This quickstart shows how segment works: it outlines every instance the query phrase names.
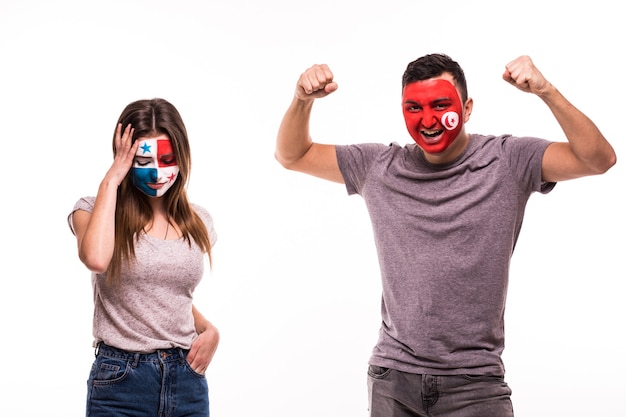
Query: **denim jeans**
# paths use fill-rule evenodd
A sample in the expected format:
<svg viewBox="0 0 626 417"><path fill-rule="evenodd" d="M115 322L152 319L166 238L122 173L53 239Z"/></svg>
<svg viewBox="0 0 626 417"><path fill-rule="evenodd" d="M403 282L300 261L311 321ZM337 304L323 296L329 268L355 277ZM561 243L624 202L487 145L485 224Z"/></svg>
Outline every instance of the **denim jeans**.
<svg viewBox="0 0 626 417"><path fill-rule="evenodd" d="M209 417L209 409L208 386L205 376L197 373L192 369L186 359L187 351L176 348L158 351L148 354L133 353L110 347L101 343L98 348L88 381L86 417Z"/></svg>
<svg viewBox="0 0 626 417"><path fill-rule="evenodd" d="M510 397L511 391L502 376L458 375L428 375L412 374L370 365L368 372L368 388L370 417L513 417L513 409Z"/></svg>

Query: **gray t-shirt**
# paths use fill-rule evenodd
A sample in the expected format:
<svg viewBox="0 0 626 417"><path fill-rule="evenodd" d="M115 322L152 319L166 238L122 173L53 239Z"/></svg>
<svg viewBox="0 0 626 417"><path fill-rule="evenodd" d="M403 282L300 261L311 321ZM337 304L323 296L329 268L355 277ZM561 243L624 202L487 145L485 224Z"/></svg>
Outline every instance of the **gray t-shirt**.
<svg viewBox="0 0 626 417"><path fill-rule="evenodd" d="M156 350L177 347L188 349L197 336L192 313L193 292L201 279L207 258L193 240L191 246L182 238L175 240L164 240L142 234L135 244L136 261L122 264L120 283L112 284L106 283L106 274L92 274L92 282L94 301L93 329L94 345L101 341L108 345L132 352L150 353ZM205 223L209 233L211 245L215 244L217 237L210 214L201 206L191 205ZM72 215L77 209L92 212L96 197L85 197L78 201L68 219L70 227L73 233Z"/></svg>
<svg viewBox="0 0 626 417"><path fill-rule="evenodd" d="M471 135L468 147L454 162L440 165L429 164L418 145L370 144L337 146L338 162L349 194L362 195L370 215L382 278L382 322L377 343L370 359L371 364L407 372L425 374L470 374L503 375L505 370L500 356L504 348L504 316L510 259L521 228L526 203L532 192L548 193L556 184L541 181L541 160L549 142L541 139Z"/></svg>

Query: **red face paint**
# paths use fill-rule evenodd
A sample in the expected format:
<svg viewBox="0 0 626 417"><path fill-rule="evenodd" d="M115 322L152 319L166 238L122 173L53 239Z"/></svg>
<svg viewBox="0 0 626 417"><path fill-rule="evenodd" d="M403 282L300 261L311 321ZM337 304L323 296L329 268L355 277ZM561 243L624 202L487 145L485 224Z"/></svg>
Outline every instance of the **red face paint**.
<svg viewBox="0 0 626 417"><path fill-rule="evenodd" d="M457 91L452 83L444 79L432 79L410 83L404 87L402 101L403 113L407 129L414 140L425 152L434 154L445 151L454 141L463 127L463 106Z"/></svg>

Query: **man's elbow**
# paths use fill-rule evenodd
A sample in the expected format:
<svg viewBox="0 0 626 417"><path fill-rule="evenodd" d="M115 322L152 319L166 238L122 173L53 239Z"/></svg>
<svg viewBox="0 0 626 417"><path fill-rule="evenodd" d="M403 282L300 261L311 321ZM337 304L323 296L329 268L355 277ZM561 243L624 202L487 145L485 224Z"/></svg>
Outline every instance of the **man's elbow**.
<svg viewBox="0 0 626 417"><path fill-rule="evenodd" d="M605 173L617 163L617 159L616 155L614 151L611 151L608 155L603 158L600 162L595 165L595 170L597 175L603 174Z"/></svg>
<svg viewBox="0 0 626 417"><path fill-rule="evenodd" d="M298 159L291 158L287 158L282 155L277 151L274 153L274 157L281 166L286 169L291 170L296 170L296 166L298 161Z"/></svg>

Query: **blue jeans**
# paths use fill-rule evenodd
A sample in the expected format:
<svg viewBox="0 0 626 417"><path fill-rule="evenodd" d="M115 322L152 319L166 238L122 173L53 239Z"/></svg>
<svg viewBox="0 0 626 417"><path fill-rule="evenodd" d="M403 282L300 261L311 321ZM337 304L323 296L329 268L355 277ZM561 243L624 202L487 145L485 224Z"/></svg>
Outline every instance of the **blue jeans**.
<svg viewBox="0 0 626 417"><path fill-rule="evenodd" d="M100 343L98 348L88 381L86 417L209 417L209 409L208 386L205 376L197 373L192 369L186 359L187 351L176 348L158 351L148 354L142 354L123 351Z"/></svg>
<svg viewBox="0 0 626 417"><path fill-rule="evenodd" d="M470 375L428 375L412 374L370 365L368 372L368 388L370 417L513 417L513 409L510 397L511 391L502 376Z"/></svg>

